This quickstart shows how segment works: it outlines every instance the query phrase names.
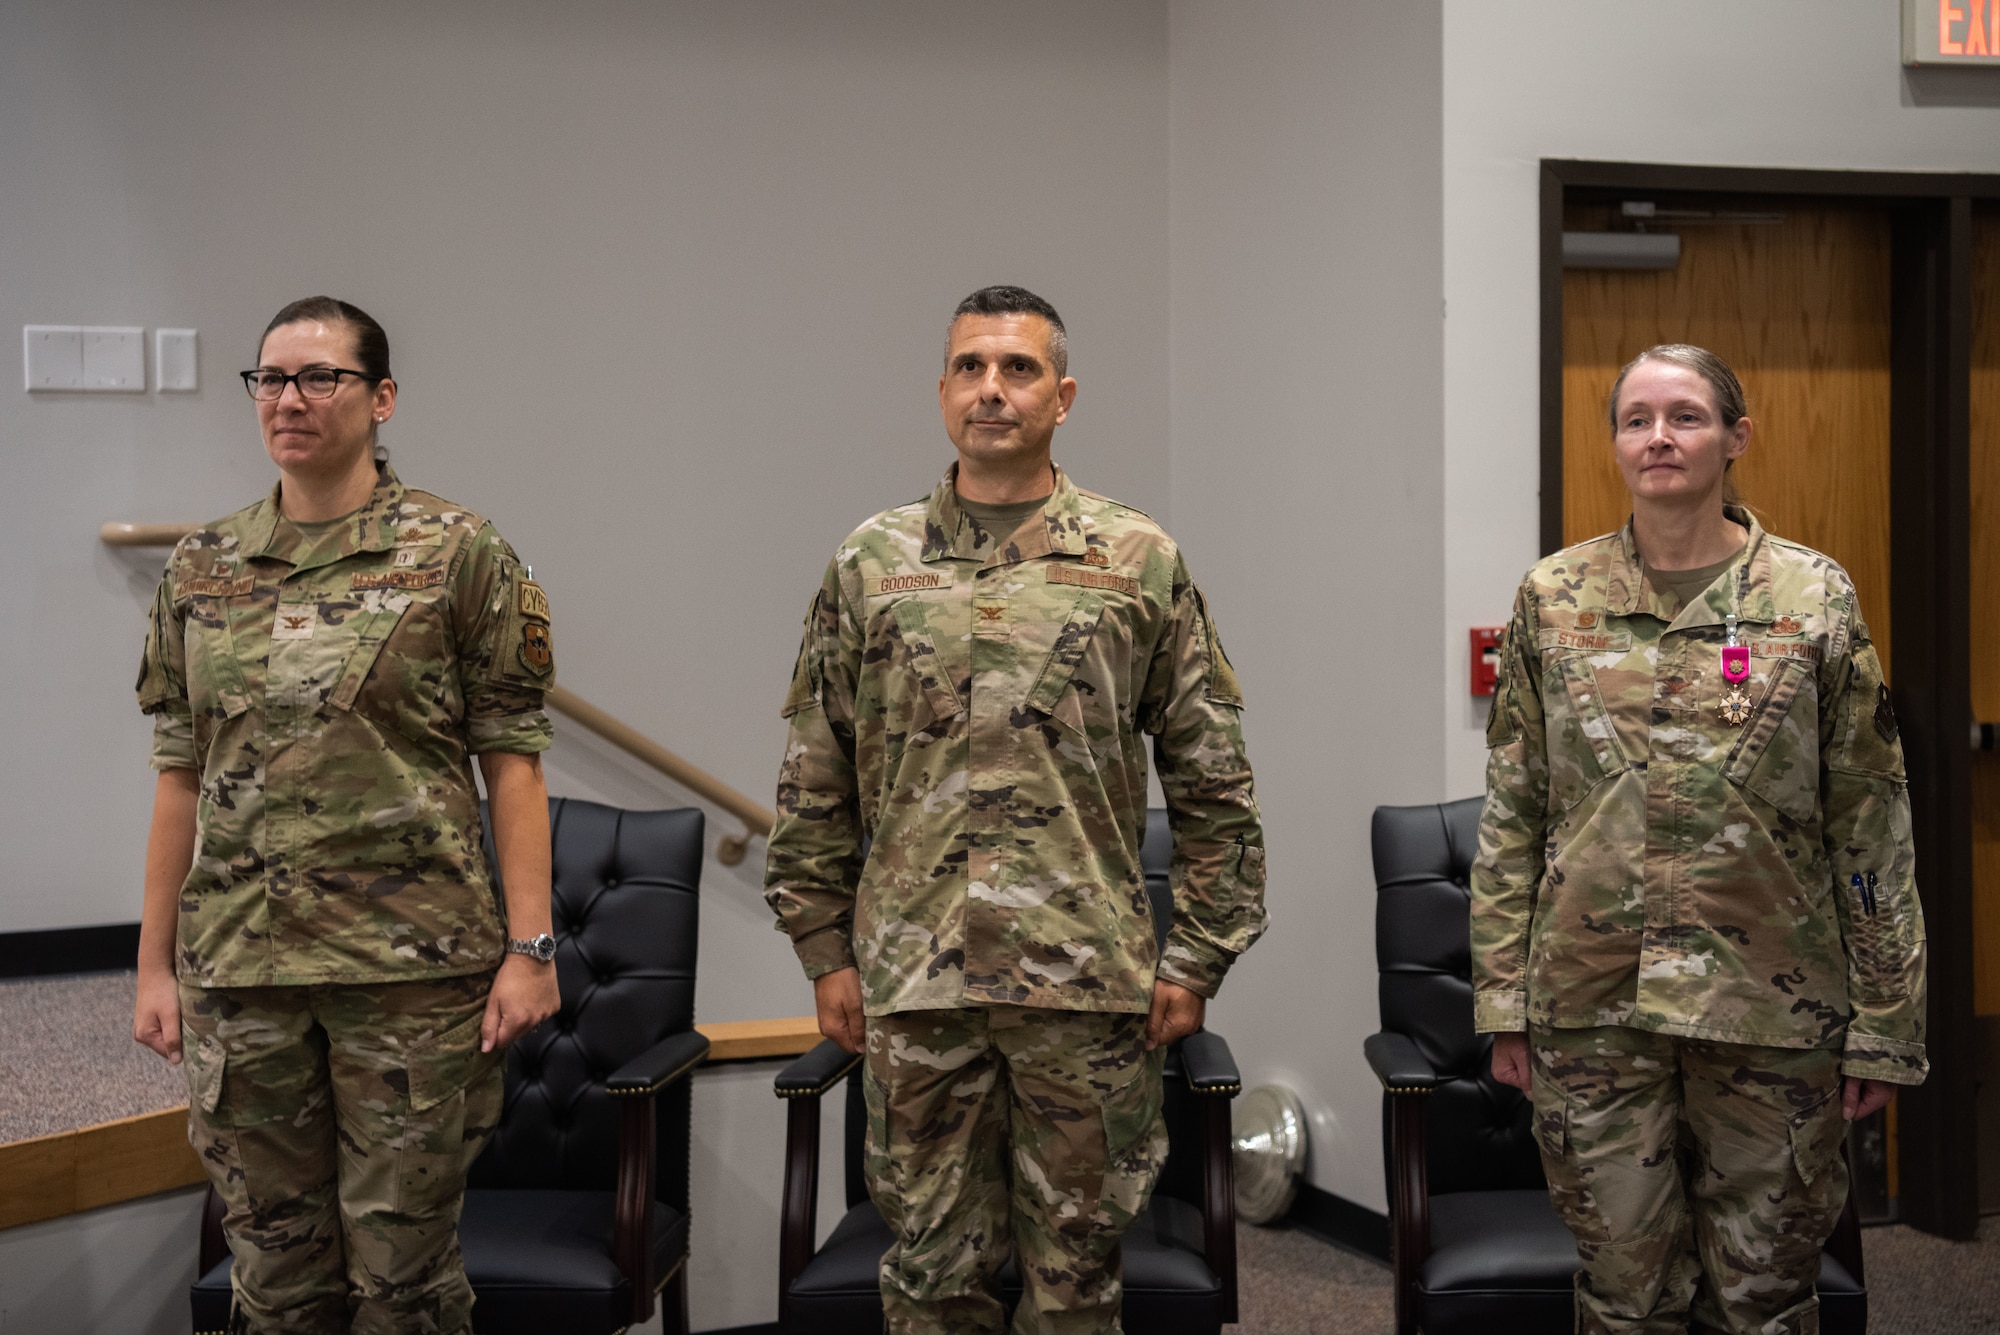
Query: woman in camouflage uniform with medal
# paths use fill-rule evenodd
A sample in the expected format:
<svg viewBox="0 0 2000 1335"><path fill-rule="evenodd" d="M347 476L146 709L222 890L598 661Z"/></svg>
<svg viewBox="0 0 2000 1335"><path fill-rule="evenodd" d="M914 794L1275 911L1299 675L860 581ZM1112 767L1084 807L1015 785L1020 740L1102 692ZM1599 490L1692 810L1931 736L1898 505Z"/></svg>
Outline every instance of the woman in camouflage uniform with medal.
<svg viewBox="0 0 2000 1335"><path fill-rule="evenodd" d="M397 402L385 334L365 312L322 296L291 304L270 323L246 382L280 480L267 499L191 533L175 549L153 606L137 695L155 724L152 762L159 774L146 871L134 1037L188 1070L192 1141L224 1203L235 1299L232 1331L469 1332L472 1297L456 1241L466 1173L499 1119L503 1048L556 1010L547 800L538 757L552 736L541 700L554 675L546 599L490 524L474 513L402 484L374 444ZM485 778L505 896L502 904L483 853L474 755Z"/></svg>
<svg viewBox="0 0 2000 1335"><path fill-rule="evenodd" d="M1627 527L1543 559L1520 584L1488 731L1488 789L1471 889L1476 1029L1494 1034L1494 1077L1529 1093L1553 1202L1579 1241L1578 1331L1816 1332L1818 1254L1847 1196L1844 1126L1924 1078L1924 931L1914 878L1904 765L1879 663L1847 573L1829 557L1766 533L1733 496L1726 474L1750 444L1751 424L1736 376L1701 348L1663 344L1624 367L1610 398L1615 455L1632 497Z"/></svg>

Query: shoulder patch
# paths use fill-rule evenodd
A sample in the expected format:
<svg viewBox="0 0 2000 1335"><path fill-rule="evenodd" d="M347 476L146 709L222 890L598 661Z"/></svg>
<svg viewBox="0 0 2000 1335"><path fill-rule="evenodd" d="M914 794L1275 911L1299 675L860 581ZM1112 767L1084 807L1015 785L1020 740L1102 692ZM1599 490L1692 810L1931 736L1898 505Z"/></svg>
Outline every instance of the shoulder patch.
<svg viewBox="0 0 2000 1335"><path fill-rule="evenodd" d="M1874 713L1874 725L1877 732L1885 742L1893 743L1898 740L1899 732L1897 720L1892 706L1890 692L1886 684L1878 685L1878 699Z"/></svg>
<svg viewBox="0 0 2000 1335"><path fill-rule="evenodd" d="M534 580L522 579L518 587L518 612L524 617L537 618L546 624L550 619L549 606L545 593Z"/></svg>

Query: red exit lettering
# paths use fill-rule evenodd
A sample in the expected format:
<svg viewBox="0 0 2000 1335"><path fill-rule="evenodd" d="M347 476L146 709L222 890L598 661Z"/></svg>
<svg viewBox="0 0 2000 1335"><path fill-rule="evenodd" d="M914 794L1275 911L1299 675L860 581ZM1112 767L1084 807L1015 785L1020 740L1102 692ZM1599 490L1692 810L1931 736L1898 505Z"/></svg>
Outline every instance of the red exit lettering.
<svg viewBox="0 0 2000 1335"><path fill-rule="evenodd" d="M1950 0L1938 0L1938 29L1937 50L1942 56L2000 55L2000 0L1960 0L1957 5Z"/></svg>

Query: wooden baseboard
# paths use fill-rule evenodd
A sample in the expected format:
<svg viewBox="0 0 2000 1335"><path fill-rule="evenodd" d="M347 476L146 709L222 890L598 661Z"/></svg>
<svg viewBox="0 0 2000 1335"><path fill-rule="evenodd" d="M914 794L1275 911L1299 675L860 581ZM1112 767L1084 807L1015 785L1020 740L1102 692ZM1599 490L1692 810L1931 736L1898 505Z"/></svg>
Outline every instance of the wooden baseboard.
<svg viewBox="0 0 2000 1335"><path fill-rule="evenodd" d="M55 1218L204 1182L207 1178L187 1139L187 1106L181 1106L66 1132L0 1145L0 1229ZM801 1054L821 1041L814 1016L697 1025L697 1029L711 1039L709 1062L757 1060Z"/></svg>
<svg viewBox="0 0 2000 1335"><path fill-rule="evenodd" d="M187 1139L187 1110L185 1106L0 1146L0 1229L54 1218L204 1182L206 1177Z"/></svg>

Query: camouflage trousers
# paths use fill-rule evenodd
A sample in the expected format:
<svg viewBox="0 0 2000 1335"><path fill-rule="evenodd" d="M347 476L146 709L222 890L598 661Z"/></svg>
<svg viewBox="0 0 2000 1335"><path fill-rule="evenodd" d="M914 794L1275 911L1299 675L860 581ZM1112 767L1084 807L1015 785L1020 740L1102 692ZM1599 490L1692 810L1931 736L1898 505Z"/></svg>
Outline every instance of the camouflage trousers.
<svg viewBox="0 0 2000 1335"><path fill-rule="evenodd" d="M232 1332L455 1334L469 1330L472 1295L458 1247L457 1228L467 1172L497 1124L502 1098L501 1055L479 1053L479 1032L493 975L488 972L433 981L294 987L181 988L184 1052L191 1097L190 1139L225 1207L223 1226L234 1259Z"/></svg>
<svg viewBox="0 0 2000 1335"><path fill-rule="evenodd" d="M1164 1050L1144 1051L1145 1015L996 1007L908 1012L868 1018L865 1091L868 1114L866 1158L870 1193L896 1238L880 1266L887 1329L897 1335L1001 1331L1007 1322L997 1279L1011 1251L1025 1288L1010 1329L1018 1335L1118 1331L1122 1296L1120 1238L1149 1198L1168 1150L1162 1110Z"/></svg>
<svg viewBox="0 0 2000 1335"><path fill-rule="evenodd" d="M1838 1048L1798 1050L1678 1038L1622 1027L1576 1029L1535 1028L1531 1034L1535 1128L1555 1207L1576 1237L1582 1265L1576 1284L1576 1331L1588 1333L1709 1331L1765 1335L1813 1335L1819 1328L1815 1283L1821 1250L1847 1198Z"/></svg>

